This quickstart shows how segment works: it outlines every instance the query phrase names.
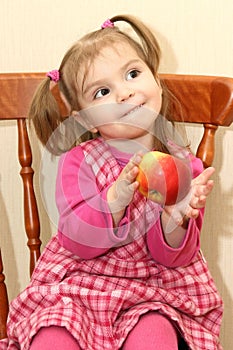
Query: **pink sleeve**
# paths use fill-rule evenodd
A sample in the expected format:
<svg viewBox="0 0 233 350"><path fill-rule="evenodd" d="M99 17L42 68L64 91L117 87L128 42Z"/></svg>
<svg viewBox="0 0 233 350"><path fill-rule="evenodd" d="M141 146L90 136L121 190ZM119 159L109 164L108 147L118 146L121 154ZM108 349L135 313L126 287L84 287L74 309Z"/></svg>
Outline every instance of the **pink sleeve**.
<svg viewBox="0 0 233 350"><path fill-rule="evenodd" d="M147 236L147 240L148 248L153 258L158 262L166 266L171 267L183 266L189 264L196 255L200 248L200 232L202 225L203 221L204 209L201 209L199 215L197 219L190 219L187 231L183 241L179 248L173 248L168 245L164 239L163 233L160 220L157 221L154 227L150 229ZM191 155L191 167L192 165L193 178L197 176L202 172L203 168L202 162L197 158Z"/></svg>
<svg viewBox="0 0 233 350"><path fill-rule="evenodd" d="M107 187L100 193L96 185L96 179L90 166L85 162L84 155L80 147L76 147L62 156L59 163L56 190L56 200L59 213L58 238L62 246L82 258L89 259L105 253L111 248L125 240L128 234L129 225L127 225L128 221L127 215L122 219L117 230L113 228L112 217L106 199Z"/></svg>

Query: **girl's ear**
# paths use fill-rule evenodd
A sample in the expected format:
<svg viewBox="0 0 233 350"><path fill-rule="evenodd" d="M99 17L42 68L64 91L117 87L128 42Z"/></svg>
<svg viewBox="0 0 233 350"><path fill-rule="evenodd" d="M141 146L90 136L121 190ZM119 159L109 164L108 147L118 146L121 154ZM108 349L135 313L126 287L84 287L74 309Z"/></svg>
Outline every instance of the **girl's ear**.
<svg viewBox="0 0 233 350"><path fill-rule="evenodd" d="M85 129L93 133L97 133L98 131L98 129L92 125L90 123L87 119L88 118L84 118L78 111L72 111L71 114L71 116L75 118Z"/></svg>

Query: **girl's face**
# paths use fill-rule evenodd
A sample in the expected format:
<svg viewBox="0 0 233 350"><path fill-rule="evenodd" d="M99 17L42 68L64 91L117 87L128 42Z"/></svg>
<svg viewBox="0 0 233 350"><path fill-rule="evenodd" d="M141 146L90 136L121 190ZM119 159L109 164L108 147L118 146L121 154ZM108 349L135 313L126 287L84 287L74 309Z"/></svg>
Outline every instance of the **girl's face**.
<svg viewBox="0 0 233 350"><path fill-rule="evenodd" d="M78 114L78 120L86 127L94 132L99 132L102 137L106 140L119 139L131 139L145 145L151 149L153 141L153 128L154 122L161 109L162 101L162 91L159 82L156 81L152 73L146 64L129 44L121 43L116 43L111 47L107 47L103 49L92 64L80 89L79 101L82 109Z"/></svg>

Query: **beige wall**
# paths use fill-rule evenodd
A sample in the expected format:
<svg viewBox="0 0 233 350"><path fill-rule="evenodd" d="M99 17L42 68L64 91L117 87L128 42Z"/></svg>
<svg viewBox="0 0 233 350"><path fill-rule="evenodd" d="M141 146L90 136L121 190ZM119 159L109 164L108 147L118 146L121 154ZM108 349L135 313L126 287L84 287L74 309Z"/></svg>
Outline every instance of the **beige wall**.
<svg viewBox="0 0 233 350"><path fill-rule="evenodd" d="M1 0L0 19L0 72L45 71L58 67L64 52L79 36L90 30L97 29L105 19L115 14L130 13L139 16L154 28L157 33L164 55L161 68L162 72L233 76L233 0L129 0L68 0L64 1L60 0ZM220 129L217 136L215 165L216 173L214 177L216 185L208 203L202 237L202 246L212 272L225 303L225 311L221 337L224 349L228 350L233 349L233 275L232 271L233 241L233 179L232 175L233 171L232 153L233 143L232 135L233 127L229 129ZM6 271L10 300L28 283L27 252L23 232L21 180L18 175L19 167L16 158L16 147L17 137L15 125L9 122L0 125L0 147L1 151L0 182L0 243L2 247ZM42 204L40 204L42 215L42 237L46 242L54 230L46 215ZM198 138L199 128L193 127L187 129L194 147ZM34 167L38 169L41 151L36 142L33 142L35 152ZM34 178L38 188L38 177ZM16 174L8 175L9 170Z"/></svg>

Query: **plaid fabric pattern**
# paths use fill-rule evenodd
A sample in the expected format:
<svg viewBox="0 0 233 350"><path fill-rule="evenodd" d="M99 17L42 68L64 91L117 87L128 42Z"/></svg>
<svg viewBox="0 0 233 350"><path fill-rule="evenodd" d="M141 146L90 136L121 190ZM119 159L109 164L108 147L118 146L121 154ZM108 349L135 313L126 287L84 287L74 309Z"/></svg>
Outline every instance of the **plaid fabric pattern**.
<svg viewBox="0 0 233 350"><path fill-rule="evenodd" d="M82 260L60 246L57 237L53 237L44 250L38 262L29 285L11 304L8 322L8 331L9 339L0 342L0 349L29 349L30 341L40 328L52 325L63 326L67 328L78 341L83 350L115 350L120 349L129 332L137 322L140 316L150 310L158 310L174 321L191 349L196 350L218 350L222 349L218 339L222 313L222 301L217 291L207 266L200 253L188 267L168 268L155 262L147 251L145 235L141 234L126 245L110 249L106 255L91 260ZM99 139L81 146L88 155L94 150L101 150L101 156L97 155L87 159L90 165L95 158L95 167L94 171L97 176L99 188L110 183L119 172L119 168L111 155ZM144 221L143 209L145 205L143 198L136 198L139 202L133 211L135 222ZM149 215L153 208L148 206ZM103 161L103 154L106 159Z"/></svg>

